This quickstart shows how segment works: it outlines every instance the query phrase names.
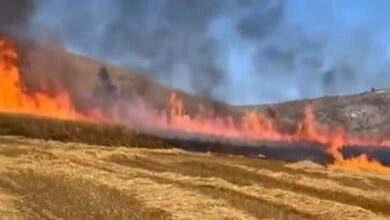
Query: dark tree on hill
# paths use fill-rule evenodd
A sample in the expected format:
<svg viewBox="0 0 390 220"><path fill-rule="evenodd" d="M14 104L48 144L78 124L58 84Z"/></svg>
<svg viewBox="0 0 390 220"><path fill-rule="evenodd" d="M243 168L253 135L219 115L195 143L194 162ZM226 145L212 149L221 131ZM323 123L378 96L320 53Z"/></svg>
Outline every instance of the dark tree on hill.
<svg viewBox="0 0 390 220"><path fill-rule="evenodd" d="M98 74L98 78L96 86L94 90L93 96L98 102L99 106L103 108L103 109L112 105L117 100L118 96L117 92L117 88L112 82L107 70L104 66L101 66Z"/></svg>

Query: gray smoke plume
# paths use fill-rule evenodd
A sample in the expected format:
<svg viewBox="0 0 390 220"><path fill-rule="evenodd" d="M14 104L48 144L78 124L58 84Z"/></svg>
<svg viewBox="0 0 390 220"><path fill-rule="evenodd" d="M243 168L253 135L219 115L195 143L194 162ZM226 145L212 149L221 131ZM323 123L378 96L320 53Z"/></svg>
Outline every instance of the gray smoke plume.
<svg viewBox="0 0 390 220"><path fill-rule="evenodd" d="M217 40L208 35L208 30L212 22L222 9L224 1L218 0L164 0L156 1L134 0L128 1L122 0L97 2L89 0L83 1L65 0L51 2L41 2L40 9L32 26L35 27L35 37L42 39L48 36L58 38L71 48L82 54L114 63L130 69L137 69L143 71L151 77L167 84L205 96L212 96L213 89L219 86L224 75L220 60L222 49ZM53 18L50 22L46 21L48 17Z"/></svg>
<svg viewBox="0 0 390 220"><path fill-rule="evenodd" d="M272 1L261 1L257 2L252 2L251 6L246 5L253 9L239 21L238 25L238 29L241 34L250 39L258 39L267 36L271 32L272 32L283 22L284 14L284 5L280 2L276 1L270 2ZM275 2L277 4L270 4Z"/></svg>
<svg viewBox="0 0 390 220"><path fill-rule="evenodd" d="M143 71L147 76L171 86L204 96L239 104L273 102L313 97L329 94L340 94L367 91L372 87L381 88L390 83L390 77L387 70L390 65L385 47L375 36L380 33L377 21L373 20L363 25L352 27L340 26L334 19L333 1L308 1L304 3L294 0L123 0L67 0L45 1L40 0L36 8L33 21L27 19L32 10L28 10L11 23L23 24L29 21L30 35L35 39L60 41L71 51L128 68ZM294 12L294 7L305 7ZM21 1L4 1L4 4ZM309 14L304 18L303 13Z"/></svg>
<svg viewBox="0 0 390 220"><path fill-rule="evenodd" d="M29 20L33 13L35 8L35 0L0 0L0 33L5 34L12 34L14 35L21 32L25 32L25 30L28 26Z"/></svg>

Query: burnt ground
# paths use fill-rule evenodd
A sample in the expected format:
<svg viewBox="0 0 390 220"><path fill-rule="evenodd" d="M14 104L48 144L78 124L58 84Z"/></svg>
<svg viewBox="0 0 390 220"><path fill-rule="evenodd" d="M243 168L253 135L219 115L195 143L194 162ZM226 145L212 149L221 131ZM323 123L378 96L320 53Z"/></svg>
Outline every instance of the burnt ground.
<svg viewBox="0 0 390 220"><path fill-rule="evenodd" d="M276 160L288 162L310 161L324 165L334 162L332 156L327 153L322 146L316 143L295 143L273 142L266 142L252 143L248 145L237 143L238 144L233 144L226 142L206 142L194 140L171 140L166 141L177 148L198 152L220 154L229 154L247 157L260 158L266 158L272 160ZM371 158L379 161L385 165L390 166L390 148L386 147L370 146L345 146L341 151L345 158L349 158L356 157L362 154L367 154Z"/></svg>
<svg viewBox="0 0 390 220"><path fill-rule="evenodd" d="M304 142L298 143L270 142L250 142L250 143L226 141L208 140L199 136L198 139L188 139L164 138L136 133L119 126L104 124L95 124L83 122L63 121L52 119L47 119L24 115L0 114L0 135L5 135L22 136L28 138L51 140L55 140L63 142L82 143L114 147L117 146L123 146L133 148L149 148L156 149L178 148L190 151L207 153L242 156L256 158L264 158L288 162L311 161L322 165L331 163L333 159L320 144ZM385 164L390 166L390 149L372 146L346 146L342 151L346 158L356 156L365 153Z"/></svg>
<svg viewBox="0 0 390 220"><path fill-rule="evenodd" d="M205 141L205 138L191 139L164 138L136 133L119 126L104 124L96 124L81 122L63 121L52 119L46 119L23 115L0 114L0 135L9 135L48 140L55 140L63 142L82 143L106 146L123 146L133 148L155 148L159 149L176 148L197 152L241 156L256 158L260 158L264 157L271 160L278 160L288 162L295 162L308 160L320 164L328 164L332 162L332 158L321 145L314 143L300 143L266 142L251 142L251 143L224 141ZM390 166L390 148L355 146L353 147L345 147L342 152L347 158L365 153L385 164Z"/></svg>

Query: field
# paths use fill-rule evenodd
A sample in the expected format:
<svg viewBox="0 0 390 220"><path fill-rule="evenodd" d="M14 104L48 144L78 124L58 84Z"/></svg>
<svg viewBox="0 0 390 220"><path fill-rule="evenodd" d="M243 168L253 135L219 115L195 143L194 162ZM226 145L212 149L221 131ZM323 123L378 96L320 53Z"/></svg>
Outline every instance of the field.
<svg viewBox="0 0 390 220"><path fill-rule="evenodd" d="M178 219L348 219L390 219L390 175L367 173L350 173L332 171L323 166L305 161L290 164L281 162L234 156L193 153L175 149L160 139L135 134L119 127L60 121L13 115L0 115L0 186L0 219Z"/></svg>
<svg viewBox="0 0 390 220"><path fill-rule="evenodd" d="M231 143L224 139L217 143L209 141L210 136L202 136L195 140L178 140L173 138L165 139L143 134L118 126L112 125L39 118L30 116L5 114L0 113L0 219L92 219L296 219L390 219L390 175L364 172L347 172L332 170L324 165L330 162L328 153L308 142L298 150L299 143L290 144L257 142L255 147L247 146L237 147L237 142ZM259 106L234 106L181 92L156 83L134 72L130 73L104 63L118 92L118 97L125 101L140 97L157 110L167 110L168 101L173 91L184 101L185 112L193 116L201 105L212 112L214 116L231 116L236 120L249 111L257 109L274 121L277 128L284 133L295 133L304 116L304 108L310 104L313 109L317 125L322 128L333 128L342 124L348 132L359 137L370 136L390 137L389 115L390 91L377 91L351 96L331 97ZM47 82L53 90L64 88L69 94L76 109L87 110L94 104L90 102L97 81L97 74L102 63L68 53L57 47L29 44L27 48L22 49L20 66L24 86L32 91L40 89L41 82ZM388 161L389 156L376 151ZM233 155L245 152L248 157ZM317 164L306 160L310 159L321 163Z"/></svg>

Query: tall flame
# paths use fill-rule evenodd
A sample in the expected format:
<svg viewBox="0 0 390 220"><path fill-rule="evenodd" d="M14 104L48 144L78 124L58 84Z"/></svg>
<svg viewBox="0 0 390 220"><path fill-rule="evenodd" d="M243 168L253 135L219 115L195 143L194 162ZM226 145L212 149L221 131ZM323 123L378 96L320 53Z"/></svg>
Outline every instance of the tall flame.
<svg viewBox="0 0 390 220"><path fill-rule="evenodd" d="M380 145L384 144L379 142L375 143L375 140L360 140L348 137L347 133L344 129L340 128L336 129L333 133L329 132L320 134L320 133L315 127L315 119L313 111L311 107L307 106L305 110L305 114L304 123L307 124L307 128L306 133L304 133L309 140L319 142L324 144L328 147L327 151L333 156L334 160L333 164L328 166L332 169L338 170L355 171L372 171L380 173L390 173L390 168L383 165L378 161L369 158L368 154L363 154L357 157L353 158L345 159L341 151L344 146L350 144L371 145L369 144Z"/></svg>
<svg viewBox="0 0 390 220"><path fill-rule="evenodd" d="M65 91L61 91L54 95L50 95L44 92L28 92L23 89L21 79L20 71L18 65L19 57L15 50L11 41L2 37L0 40L0 111L12 113L30 114L32 115L48 117L60 119L76 120L87 119L82 114L78 113L71 100L69 94ZM43 87L41 91L45 91Z"/></svg>
<svg viewBox="0 0 390 220"><path fill-rule="evenodd" d="M283 134L277 129L273 120L265 116L259 112L252 111L245 114L238 125L232 122L232 118L220 118L200 117L199 115L192 117L185 113L183 102L179 99L177 95L173 94L170 100L170 119L168 128L183 132L187 132L206 135L215 135L227 138L232 138L250 140L261 140L294 142L299 141L306 141L318 143L324 146L329 154L334 158L334 162L329 167L332 169L356 170L382 172L390 172L390 168L386 167L376 160L370 159L368 155L364 154L355 158L345 159L341 152L342 148L347 145L370 146L390 146L389 142L376 140L363 140L352 137L341 127L330 131L322 131L317 128L315 116L313 109L310 105L306 106L304 113L304 117L297 130L294 134Z"/></svg>

